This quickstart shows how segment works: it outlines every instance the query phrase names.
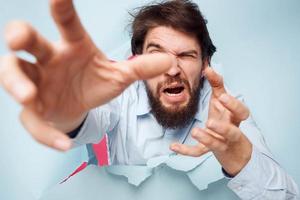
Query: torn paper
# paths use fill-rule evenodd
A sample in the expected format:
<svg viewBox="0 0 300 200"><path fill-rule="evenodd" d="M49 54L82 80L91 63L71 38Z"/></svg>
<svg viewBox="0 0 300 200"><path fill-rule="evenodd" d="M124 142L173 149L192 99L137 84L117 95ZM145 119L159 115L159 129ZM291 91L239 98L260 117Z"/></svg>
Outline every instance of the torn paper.
<svg viewBox="0 0 300 200"><path fill-rule="evenodd" d="M114 175L107 171L107 167L98 167L94 165L90 165L84 170L63 184L55 186L42 197L41 200L63 200L67 199L78 200L92 200L96 199L123 200L151 200L155 199L174 200L188 199L189 200L200 199L206 200L227 199L236 200L238 199L233 192L226 187L227 181L225 178L209 185L207 190L200 191L198 188L193 185L189 177L185 172L172 169L166 165L161 165L157 167L153 168L152 174L150 177L137 187L128 183L126 178L124 176ZM202 177L198 177L200 181Z"/></svg>
<svg viewBox="0 0 300 200"><path fill-rule="evenodd" d="M152 168L149 168L145 166L119 166L115 165L117 166L111 166L106 168L107 171L112 174L126 177L129 183L134 185L137 186L138 186L145 180L150 176L152 175Z"/></svg>

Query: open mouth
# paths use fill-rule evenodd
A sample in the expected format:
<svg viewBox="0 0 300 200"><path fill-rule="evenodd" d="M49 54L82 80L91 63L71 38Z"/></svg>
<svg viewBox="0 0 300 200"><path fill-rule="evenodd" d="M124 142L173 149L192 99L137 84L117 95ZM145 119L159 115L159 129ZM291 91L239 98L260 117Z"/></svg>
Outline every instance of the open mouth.
<svg viewBox="0 0 300 200"><path fill-rule="evenodd" d="M163 89L163 93L169 96L176 96L181 94L184 90L185 89L183 85L175 85L173 86L167 87Z"/></svg>

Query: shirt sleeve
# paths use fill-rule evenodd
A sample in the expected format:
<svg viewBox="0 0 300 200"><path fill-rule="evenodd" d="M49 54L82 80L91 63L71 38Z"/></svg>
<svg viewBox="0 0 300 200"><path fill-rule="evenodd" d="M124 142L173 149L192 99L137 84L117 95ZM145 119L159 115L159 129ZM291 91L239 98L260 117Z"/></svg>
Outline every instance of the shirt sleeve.
<svg viewBox="0 0 300 200"><path fill-rule="evenodd" d="M228 183L228 187L240 197L241 199L246 200L250 199L259 200L272 200L276 199L281 200L289 199L293 200L300 199L299 194L299 190L297 185L294 181L275 160L274 157L269 150L261 133L251 115L247 120L241 123L240 128L252 143L253 147L251 157L249 161L239 174L234 177L226 177L230 180ZM226 173L223 174L226 176Z"/></svg>
<svg viewBox="0 0 300 200"><path fill-rule="evenodd" d="M253 199L258 200L275 200L273 199L283 200L287 199L294 200L299 199L299 192L298 188L296 184L293 180L273 159L262 153L254 146L253 149L250 161L248 163L242 170L242 171L228 182L228 187L239 196L243 200Z"/></svg>
<svg viewBox="0 0 300 200"><path fill-rule="evenodd" d="M72 139L73 143L73 147L76 147L85 144L93 143L97 143L103 138L105 134L111 131L118 123L120 114L119 115L120 107L119 102L115 100L109 103L99 107L90 110L85 120L76 136Z"/></svg>

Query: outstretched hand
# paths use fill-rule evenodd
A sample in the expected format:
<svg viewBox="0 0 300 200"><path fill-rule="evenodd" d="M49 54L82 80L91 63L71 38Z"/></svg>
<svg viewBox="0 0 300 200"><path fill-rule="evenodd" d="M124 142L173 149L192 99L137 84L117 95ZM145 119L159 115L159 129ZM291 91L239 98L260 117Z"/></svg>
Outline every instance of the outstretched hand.
<svg viewBox="0 0 300 200"><path fill-rule="evenodd" d="M242 132L239 127L240 123L249 117L249 110L243 103L228 94L225 89L222 77L209 67L206 67L204 73L212 88L212 93L210 101L207 124L205 128L194 128L192 131L192 137L198 141L198 144L194 146L190 146L182 144L175 143L170 146L170 149L180 154L192 156L200 156L210 151L212 151L224 169L231 175L236 175L248 162L251 156L252 149L252 145L245 135Z"/></svg>
<svg viewBox="0 0 300 200"><path fill-rule="evenodd" d="M23 107L20 117L24 126L33 137L35 139L41 143L59 150L65 150L69 149L71 145L71 141L65 133L75 129L84 119L88 111L93 108L106 103L118 95L135 80L151 78L164 72L172 65L172 59L166 54L161 54L141 55L131 60L119 62L110 62L101 50L97 48L83 27L75 10L72 0L50 0L51 11L52 15L61 35L61 40L57 42L50 42L43 37L28 24L20 21L15 21L8 24L5 34L5 38L8 46L12 51L9 55L0 57L0 85L17 100ZM19 50L23 50L33 55L36 59L36 63L31 63L16 56L14 52Z"/></svg>

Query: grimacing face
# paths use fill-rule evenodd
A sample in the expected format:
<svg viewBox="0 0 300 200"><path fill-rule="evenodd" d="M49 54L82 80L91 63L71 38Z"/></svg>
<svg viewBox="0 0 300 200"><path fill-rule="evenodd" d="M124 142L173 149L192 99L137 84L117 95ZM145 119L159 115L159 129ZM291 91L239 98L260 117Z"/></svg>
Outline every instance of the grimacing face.
<svg viewBox="0 0 300 200"><path fill-rule="evenodd" d="M200 93L200 86L201 74L203 70L205 62L202 61L201 49L196 38L192 36L176 30L172 28L163 26L158 26L148 31L143 47L143 54L163 52L167 53L174 58L173 66L168 71L161 75L146 81L146 87L149 100L157 120L160 124L166 128L177 128L184 127L194 116L197 110L199 91Z"/></svg>

